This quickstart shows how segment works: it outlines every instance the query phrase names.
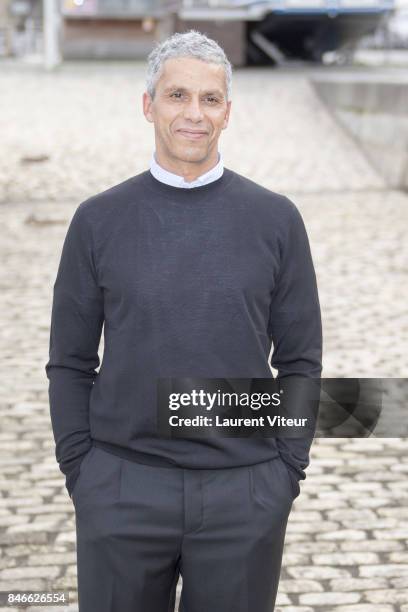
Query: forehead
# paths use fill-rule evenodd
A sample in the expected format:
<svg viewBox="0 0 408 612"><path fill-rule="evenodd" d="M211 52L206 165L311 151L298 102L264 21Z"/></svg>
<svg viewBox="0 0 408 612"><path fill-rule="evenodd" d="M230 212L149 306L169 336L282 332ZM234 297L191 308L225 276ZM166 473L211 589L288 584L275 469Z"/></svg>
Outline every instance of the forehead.
<svg viewBox="0 0 408 612"><path fill-rule="evenodd" d="M226 85L225 78L225 70L223 66L213 63L206 62L195 58L185 57L180 58L172 58L165 61L163 65L161 75L157 83L158 86L163 90L175 87L182 87L188 90L200 90L217 89L221 92L225 92Z"/></svg>

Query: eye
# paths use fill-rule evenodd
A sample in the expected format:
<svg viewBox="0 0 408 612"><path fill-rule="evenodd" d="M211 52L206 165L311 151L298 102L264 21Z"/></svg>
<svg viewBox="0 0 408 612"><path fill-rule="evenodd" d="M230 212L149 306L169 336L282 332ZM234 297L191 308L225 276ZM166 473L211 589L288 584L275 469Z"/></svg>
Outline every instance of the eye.
<svg viewBox="0 0 408 612"><path fill-rule="evenodd" d="M211 105L218 103L218 99L216 97L212 96L208 96L205 98ZM177 100L180 100L183 94L181 92L177 91L172 93L169 96Z"/></svg>

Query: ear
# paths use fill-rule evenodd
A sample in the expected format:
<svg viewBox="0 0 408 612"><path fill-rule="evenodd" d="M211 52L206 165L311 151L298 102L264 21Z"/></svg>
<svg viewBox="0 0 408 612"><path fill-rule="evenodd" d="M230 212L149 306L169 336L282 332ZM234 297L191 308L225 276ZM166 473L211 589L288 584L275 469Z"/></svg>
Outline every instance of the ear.
<svg viewBox="0 0 408 612"><path fill-rule="evenodd" d="M222 129L225 129L228 125L232 101L231 100L227 102L227 107L225 115Z"/></svg>
<svg viewBox="0 0 408 612"><path fill-rule="evenodd" d="M153 101L149 93L145 91L143 94L142 102L143 104L143 112L147 120L148 121L153 123L154 121L153 117L152 108Z"/></svg>

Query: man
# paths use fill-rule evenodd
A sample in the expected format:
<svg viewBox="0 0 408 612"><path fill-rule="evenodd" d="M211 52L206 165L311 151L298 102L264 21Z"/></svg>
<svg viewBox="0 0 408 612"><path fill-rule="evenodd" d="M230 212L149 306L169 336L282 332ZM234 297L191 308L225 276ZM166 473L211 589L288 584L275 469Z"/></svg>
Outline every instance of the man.
<svg viewBox="0 0 408 612"><path fill-rule="evenodd" d="M227 127L230 113L231 65L218 44L197 31L173 34L149 55L147 90L143 96L143 114L154 126L156 146L149 169L81 203L74 213L63 246L54 291L48 364L50 408L58 461L76 509L79 612L173 612L177 579L182 574L181 612L271 612L275 605L287 519L309 460L310 440L298 438L251 437L167 438L157 428L157 380L164 377L241 378L272 378L268 357L273 343L272 365L282 379L294 376L317 378L321 372L321 320L314 270L305 228L294 203L225 167L217 147L221 131ZM104 355L99 373L98 347L104 324Z"/></svg>

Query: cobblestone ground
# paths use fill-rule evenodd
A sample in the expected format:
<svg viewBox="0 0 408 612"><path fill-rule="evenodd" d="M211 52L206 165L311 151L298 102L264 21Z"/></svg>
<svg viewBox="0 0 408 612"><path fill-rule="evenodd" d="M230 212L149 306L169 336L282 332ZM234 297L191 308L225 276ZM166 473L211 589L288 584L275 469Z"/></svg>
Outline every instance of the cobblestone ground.
<svg viewBox="0 0 408 612"><path fill-rule="evenodd" d="M67 610L77 611L74 510L55 460L44 366L47 360L52 287L67 223L81 200L147 168L153 144L152 126L142 117L143 63L130 64L67 65L55 75L44 75L39 69L8 66L0 74L0 130L2 141L0 164L1 347L0 518L0 590L69 590L72 603ZM352 141L332 120L315 95L303 71L235 70L231 121L220 142L226 165L275 191L285 192L299 206L308 228L319 284L324 326L324 377L405 377L408 371L407 356L408 325L406 312L407 246L403 239L408 218L408 195L388 190ZM289 520L276 612L408 612L408 440L403 438L338 439L316 439L306 478ZM23 159L43 155L49 159L29 163ZM28 612L44 609L32 606Z"/></svg>

